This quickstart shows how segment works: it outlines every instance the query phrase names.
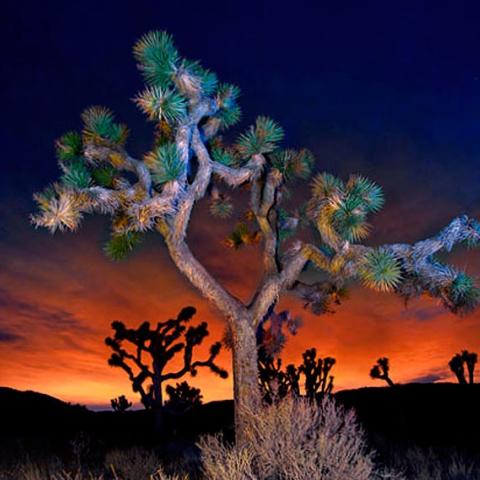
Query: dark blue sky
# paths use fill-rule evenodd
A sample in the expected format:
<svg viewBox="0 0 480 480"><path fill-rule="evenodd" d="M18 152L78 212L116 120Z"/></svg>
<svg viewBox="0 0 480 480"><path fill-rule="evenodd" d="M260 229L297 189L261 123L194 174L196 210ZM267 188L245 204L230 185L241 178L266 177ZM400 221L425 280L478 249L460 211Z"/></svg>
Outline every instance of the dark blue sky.
<svg viewBox="0 0 480 480"><path fill-rule="evenodd" d="M40 187L55 175L52 141L66 130L78 127L78 113L91 103L108 105L134 129L130 148L140 152L148 146L148 130L141 115L129 100L141 86L141 79L134 65L131 48L135 40L148 29L165 29L172 33L181 52L187 57L199 59L223 79L241 86L245 124L261 113L275 117L287 130L287 140L294 144L306 144L321 154L321 139L347 138L369 163L383 162L379 150L395 148L396 142L415 142L415 149L426 155L416 161L429 163L428 152L451 152L451 157L437 160L452 167L457 156L473 165L480 150L479 120L480 102L480 8L473 2L321 2L229 2L155 1L119 2L98 0L31 2L2 1L1 23L2 65L1 85L3 166L2 191L12 194ZM334 159L325 153L323 161L326 168L337 168L345 159Z"/></svg>

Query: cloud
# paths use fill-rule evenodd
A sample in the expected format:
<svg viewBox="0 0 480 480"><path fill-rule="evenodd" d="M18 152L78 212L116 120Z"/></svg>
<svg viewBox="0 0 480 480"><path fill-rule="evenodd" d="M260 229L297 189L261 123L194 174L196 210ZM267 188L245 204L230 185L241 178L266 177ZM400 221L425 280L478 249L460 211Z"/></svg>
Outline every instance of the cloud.
<svg viewBox="0 0 480 480"><path fill-rule="evenodd" d="M438 305L426 306L411 308L407 308L400 312L400 318L412 318L421 322L433 320L445 314L445 310L442 306Z"/></svg>
<svg viewBox="0 0 480 480"><path fill-rule="evenodd" d="M449 375L446 373L430 373L416 377L413 378L408 381L408 383L433 383L438 381L445 380L449 378Z"/></svg>
<svg viewBox="0 0 480 480"><path fill-rule="evenodd" d="M15 333L10 332L6 330L0 330L0 343L14 343L23 340L24 337Z"/></svg>
<svg viewBox="0 0 480 480"><path fill-rule="evenodd" d="M73 314L63 309L47 306L34 302L28 302L16 297L4 289L0 289L0 310L5 316L14 315L25 320L31 320L40 321L43 325L51 327L66 329L71 331L84 332L90 331L90 328Z"/></svg>

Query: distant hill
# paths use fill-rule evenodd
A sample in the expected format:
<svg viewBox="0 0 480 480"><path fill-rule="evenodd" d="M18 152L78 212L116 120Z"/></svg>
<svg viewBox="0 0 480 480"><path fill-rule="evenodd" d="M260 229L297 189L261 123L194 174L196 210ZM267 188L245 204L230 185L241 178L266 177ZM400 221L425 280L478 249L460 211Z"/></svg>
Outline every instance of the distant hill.
<svg viewBox="0 0 480 480"><path fill-rule="evenodd" d="M396 385L392 387L372 387L340 391L334 397L346 407L354 408L360 421L371 436L380 435L398 443L417 444L431 446L456 446L480 451L479 433L480 429L480 384L464 385L449 383L437 383L433 384L414 384Z"/></svg>
<svg viewBox="0 0 480 480"><path fill-rule="evenodd" d="M338 402L349 408L354 408L373 445L380 450L387 445L453 446L480 452L478 437L480 430L480 385L436 384L409 384L390 387L373 387L340 391L334 395ZM82 406L72 405L47 395L29 391L23 392L9 388L0 388L0 448L20 444L27 448L64 448L80 432L85 432L101 449L114 446L159 443L154 429L155 419L150 411L128 411L122 414L107 411L93 412ZM193 442L198 435L222 431L230 438L233 433L233 402L229 401L209 402L181 416L167 415L164 420L165 442L180 441Z"/></svg>

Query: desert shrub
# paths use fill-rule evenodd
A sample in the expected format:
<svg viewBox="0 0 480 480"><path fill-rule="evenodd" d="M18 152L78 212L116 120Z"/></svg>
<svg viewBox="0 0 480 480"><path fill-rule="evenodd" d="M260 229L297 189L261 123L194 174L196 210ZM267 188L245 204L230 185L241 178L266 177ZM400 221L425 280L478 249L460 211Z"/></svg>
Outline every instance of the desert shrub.
<svg viewBox="0 0 480 480"><path fill-rule="evenodd" d="M394 457L394 463L395 467L405 472L405 475L408 480L471 480L480 479L480 464L456 451L437 451L430 449L411 448L405 451L398 452Z"/></svg>
<svg viewBox="0 0 480 480"><path fill-rule="evenodd" d="M161 472L161 467L159 459L154 452L140 448L132 448L124 450L114 450L107 452L105 459L105 465L107 469L111 471L116 478L123 480L143 480L150 479L151 475ZM164 480L160 475L156 480Z"/></svg>
<svg viewBox="0 0 480 480"><path fill-rule="evenodd" d="M227 478L234 480L369 480L377 478L401 479L399 475L382 473L375 465L372 452L368 451L363 432L358 424L354 413L335 404L334 400L327 397L318 405L301 398L288 397L282 401L272 405L265 405L257 411L245 411L248 421L248 438L245 447L226 447L218 437L204 437L199 444L202 454L203 470L206 478L210 480L219 480Z"/></svg>

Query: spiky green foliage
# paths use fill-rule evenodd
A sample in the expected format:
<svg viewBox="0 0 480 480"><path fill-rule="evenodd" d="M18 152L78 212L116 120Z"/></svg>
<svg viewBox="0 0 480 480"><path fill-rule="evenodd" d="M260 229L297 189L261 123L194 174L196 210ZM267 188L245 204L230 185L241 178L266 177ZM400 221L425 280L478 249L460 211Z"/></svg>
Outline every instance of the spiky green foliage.
<svg viewBox="0 0 480 480"><path fill-rule="evenodd" d="M323 172L323 173L316 175L312 182L311 187L312 196L316 199L319 200L330 198L335 195L340 195L344 188L344 184L342 180L327 172Z"/></svg>
<svg viewBox="0 0 480 480"><path fill-rule="evenodd" d="M374 249L365 255L363 263L359 270L359 275L364 285L369 288L379 291L386 292L392 291L400 283L402 278L401 267L399 260L389 251L382 249Z"/></svg>
<svg viewBox="0 0 480 480"><path fill-rule="evenodd" d="M128 135L128 130L126 126L115 122L113 113L108 108L100 106L91 106L82 113L81 117L84 123L83 136L86 141L90 141L97 142L103 140L117 144L124 144Z"/></svg>
<svg viewBox="0 0 480 480"><path fill-rule="evenodd" d="M145 156L145 162L151 171L152 173L152 178L155 183L160 184L175 180L181 175L184 167L179 158L176 144L173 142L168 142L162 145L161 145Z"/></svg>
<svg viewBox="0 0 480 480"><path fill-rule="evenodd" d="M332 223L335 229L343 239L352 242L356 242L368 236L370 226L366 222L367 212L361 199L355 196L346 195L344 199L335 203L334 211L332 213Z"/></svg>
<svg viewBox="0 0 480 480"><path fill-rule="evenodd" d="M180 62L180 57L174 45L172 37L167 33L163 31L151 31L140 38L134 46L133 50L134 56L138 63L138 67L149 84L161 87L165 89L170 86L177 69Z"/></svg>
<svg viewBox="0 0 480 480"><path fill-rule="evenodd" d="M296 178L306 179L310 174L315 161L312 153L306 149L298 151L291 149L285 150L278 150L269 155L269 158L271 165L279 170L287 181Z"/></svg>
<svg viewBox="0 0 480 480"><path fill-rule="evenodd" d="M234 208L232 203L229 197L220 196L211 201L210 206L210 213L214 216L221 219L226 219L231 217Z"/></svg>
<svg viewBox="0 0 480 480"><path fill-rule="evenodd" d="M220 120L220 128L225 129L237 123L241 117L241 110L237 102L238 98L240 95L240 89L234 85L223 83L218 86L216 98L219 108L219 110L215 116Z"/></svg>
<svg viewBox="0 0 480 480"><path fill-rule="evenodd" d="M316 176L312 183L312 198L308 207L309 216L315 221L318 229L325 241L337 243L341 240L356 242L368 236L370 227L366 221L368 214L378 211L383 204L383 195L380 187L374 183L360 176L352 175L346 183L328 173L321 173Z"/></svg>
<svg viewBox="0 0 480 480"><path fill-rule="evenodd" d="M252 125L247 131L240 136L237 142L239 152L240 152L243 158L248 158L256 154L263 154L271 152L275 150L278 142L279 142L283 139L284 133L283 129L278 124L268 117L261 116L257 118L255 126Z"/></svg>
<svg viewBox="0 0 480 480"><path fill-rule="evenodd" d="M92 181L91 173L85 163L82 159L72 160L65 168L65 172L60 179L62 184L68 187L73 188L80 189L87 188L91 185Z"/></svg>
<svg viewBox="0 0 480 480"><path fill-rule="evenodd" d="M70 131L65 134L56 141L55 146L57 156L60 161L65 163L69 161L75 160L82 156L82 139L79 133L74 131Z"/></svg>
<svg viewBox="0 0 480 480"><path fill-rule="evenodd" d="M478 304L480 300L480 289L476 287L473 279L465 273L461 271L452 282L450 287L448 290L448 297L452 302L456 310L467 312L472 311Z"/></svg>
<svg viewBox="0 0 480 480"><path fill-rule="evenodd" d="M105 245L104 250L105 254L111 259L115 261L119 261L124 259L137 245L139 245L142 239L142 235L137 232L126 232L126 233L114 235L112 237Z"/></svg>
<svg viewBox="0 0 480 480"><path fill-rule="evenodd" d="M232 167L238 165L238 160L235 156L234 152L230 149L215 146L211 150L211 158L215 161L224 165Z"/></svg>
<svg viewBox="0 0 480 480"><path fill-rule="evenodd" d="M368 212L377 212L383 207L384 201L383 193L381 187L363 176L355 175L351 175L346 185L346 190L349 196L361 199L362 203Z"/></svg>
<svg viewBox="0 0 480 480"><path fill-rule="evenodd" d="M134 100L136 104L147 116L150 120L157 121L164 120L169 123L172 124L185 116L187 109L187 103L184 97L172 89L164 89L158 86L152 86L147 88L137 96Z"/></svg>
<svg viewBox="0 0 480 480"><path fill-rule="evenodd" d="M215 91L217 89L218 81L216 74L207 69L203 68L198 61L184 60L182 64L183 69L189 73L193 77L197 78L200 87L203 94L207 96L212 95Z"/></svg>
<svg viewBox="0 0 480 480"><path fill-rule="evenodd" d="M95 168L92 172L92 178L95 183L96 184L103 187L112 187L113 182L117 171L114 166L101 166L103 167Z"/></svg>
<svg viewBox="0 0 480 480"><path fill-rule="evenodd" d="M472 220L471 223L472 232L473 234L467 237L465 241L466 244L468 248L471 248L478 247L480 242L480 222L476 221L477 220Z"/></svg>

